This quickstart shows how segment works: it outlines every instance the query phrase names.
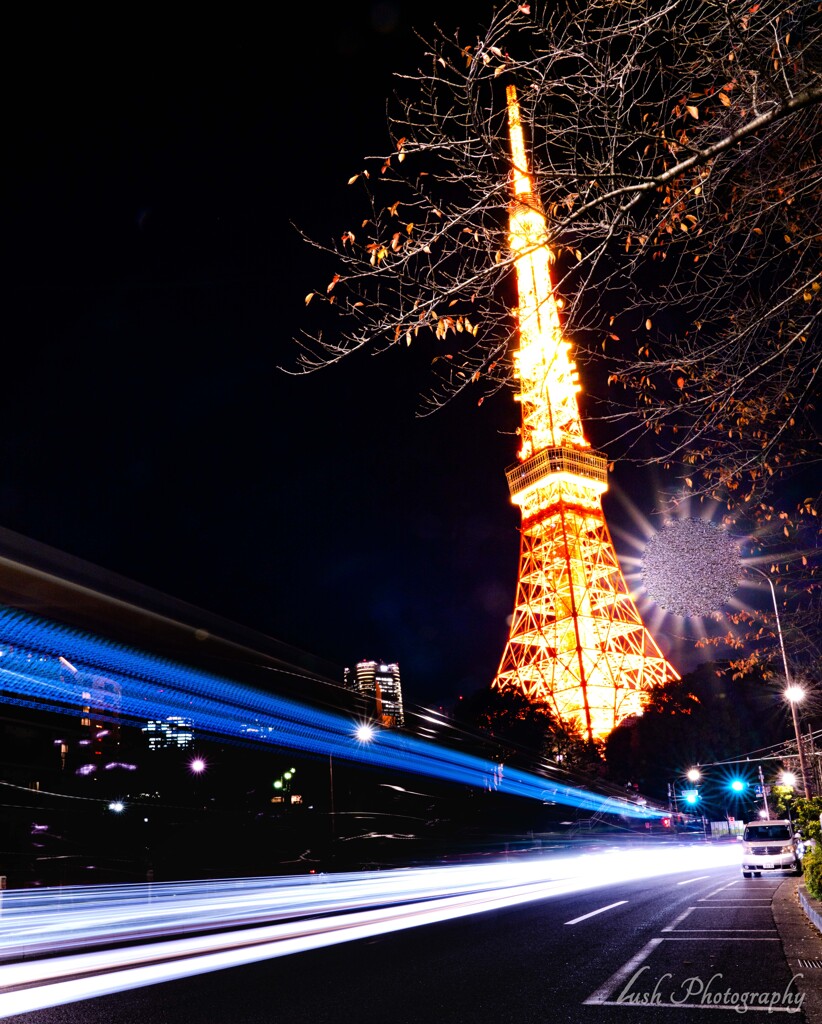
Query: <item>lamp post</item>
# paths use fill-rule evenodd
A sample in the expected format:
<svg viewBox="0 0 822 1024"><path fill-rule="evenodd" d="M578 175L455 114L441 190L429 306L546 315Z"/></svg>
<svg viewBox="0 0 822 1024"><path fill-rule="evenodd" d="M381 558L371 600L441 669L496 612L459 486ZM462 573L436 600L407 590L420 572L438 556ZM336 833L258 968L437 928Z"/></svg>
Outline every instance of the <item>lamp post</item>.
<svg viewBox="0 0 822 1024"><path fill-rule="evenodd" d="M329 781L330 803L330 824L331 842L332 858L335 843L336 835L335 810L334 797L333 770L333 754L329 752Z"/></svg>
<svg viewBox="0 0 822 1024"><path fill-rule="evenodd" d="M789 685L783 693L790 704L794 729L798 750L803 793L806 798L810 796L808 781L808 776L798 717L797 705L804 697L804 691L801 687L794 685Z"/></svg>
<svg viewBox="0 0 822 1024"><path fill-rule="evenodd" d="M333 752L329 752L329 780L330 816L331 859L333 863L335 854L336 838L336 815L334 789L333 760ZM354 738L361 744L371 743L375 737L375 728L367 722L361 722L355 727Z"/></svg>
<svg viewBox="0 0 822 1024"><path fill-rule="evenodd" d="M806 798L810 796L807 771L798 718L797 704L804 696L804 691L799 687L792 684L786 654L778 609L778 605L774 586L770 575L750 564L747 568L757 573L767 581L770 588L775 615L775 619L783 664L785 677L786 687L784 694L791 706L792 717L799 758L803 794Z"/></svg>
<svg viewBox="0 0 822 1024"><path fill-rule="evenodd" d="M704 807L700 802L700 793L697 787L700 783L702 776L700 769L696 767L692 767L686 773L686 778L693 788L686 792L686 801L693 809L695 813L699 813L702 826L703 836L707 838L707 820L704 811Z"/></svg>

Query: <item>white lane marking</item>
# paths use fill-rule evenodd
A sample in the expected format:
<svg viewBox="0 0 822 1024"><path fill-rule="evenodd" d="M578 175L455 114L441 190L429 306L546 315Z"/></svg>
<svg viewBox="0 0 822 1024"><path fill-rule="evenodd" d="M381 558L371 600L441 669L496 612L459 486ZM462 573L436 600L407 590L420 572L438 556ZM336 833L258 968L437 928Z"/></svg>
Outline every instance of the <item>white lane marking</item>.
<svg viewBox="0 0 822 1024"><path fill-rule="evenodd" d="M571 920L565 922L565 925L572 925L576 924L628 902L625 900L621 900Z"/></svg>
<svg viewBox="0 0 822 1024"><path fill-rule="evenodd" d="M695 908L694 907L690 907L677 917L668 925L661 930L664 932L673 931L680 922L690 915Z"/></svg>
<svg viewBox="0 0 822 1024"><path fill-rule="evenodd" d="M696 903L710 903L710 906L700 906L699 910L709 910L713 907L739 906L743 906L747 903L762 903L770 906L772 901L771 896L723 896L722 899L697 899Z"/></svg>
<svg viewBox="0 0 822 1024"><path fill-rule="evenodd" d="M689 884L712 876L700 876L682 881L675 883L679 886Z"/></svg>
<svg viewBox="0 0 822 1024"><path fill-rule="evenodd" d="M708 894L704 899L709 899L733 885L737 882L730 882Z"/></svg>
<svg viewBox="0 0 822 1024"><path fill-rule="evenodd" d="M608 998L620 983L633 976L637 968L651 955L658 945L664 941L662 938L653 938L632 958L620 968L601 986L584 1001L583 1005L600 1005L605 1003Z"/></svg>
<svg viewBox="0 0 822 1024"><path fill-rule="evenodd" d="M722 932L728 934L756 932L771 932L776 934L776 929L760 928L737 929L733 928L690 928L688 929L677 929L677 931L684 932Z"/></svg>

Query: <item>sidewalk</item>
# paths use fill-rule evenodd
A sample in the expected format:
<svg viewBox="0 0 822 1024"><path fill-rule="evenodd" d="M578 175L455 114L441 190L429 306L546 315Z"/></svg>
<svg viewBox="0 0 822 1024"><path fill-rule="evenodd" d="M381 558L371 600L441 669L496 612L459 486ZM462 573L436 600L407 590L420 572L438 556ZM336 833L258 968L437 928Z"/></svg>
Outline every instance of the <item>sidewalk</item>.
<svg viewBox="0 0 822 1024"><path fill-rule="evenodd" d="M822 1024L822 935L811 922L800 902L799 895L800 890L822 916L822 905L808 896L801 878L788 878L777 888L772 904L772 911L788 963L795 977L795 988L805 996L802 1006L807 1024Z"/></svg>

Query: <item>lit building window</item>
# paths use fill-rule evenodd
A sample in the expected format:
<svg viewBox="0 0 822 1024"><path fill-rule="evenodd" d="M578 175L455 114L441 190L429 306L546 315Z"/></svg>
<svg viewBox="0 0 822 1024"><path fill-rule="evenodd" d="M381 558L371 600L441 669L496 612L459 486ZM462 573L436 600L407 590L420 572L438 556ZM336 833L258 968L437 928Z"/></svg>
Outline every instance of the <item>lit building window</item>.
<svg viewBox="0 0 822 1024"><path fill-rule="evenodd" d="M185 749L191 746L194 741L193 724L191 719L175 716L170 716L164 720L149 720L142 731L147 736L149 749L154 750L175 747Z"/></svg>
<svg viewBox="0 0 822 1024"><path fill-rule="evenodd" d="M376 720L384 727L400 727L404 725L404 715L399 666L395 663L388 663L377 661L361 661L352 669L345 668L344 686L367 698L372 705L371 712Z"/></svg>

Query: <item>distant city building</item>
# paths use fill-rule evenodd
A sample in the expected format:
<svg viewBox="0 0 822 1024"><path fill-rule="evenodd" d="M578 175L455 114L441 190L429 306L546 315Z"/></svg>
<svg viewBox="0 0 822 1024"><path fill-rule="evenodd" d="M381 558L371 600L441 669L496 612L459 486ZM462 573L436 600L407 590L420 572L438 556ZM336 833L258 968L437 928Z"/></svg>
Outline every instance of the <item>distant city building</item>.
<svg viewBox="0 0 822 1024"><path fill-rule="evenodd" d="M150 751L172 747L186 749L194 743L193 724L190 719L177 716L171 716L163 720L149 720L142 731L147 735Z"/></svg>
<svg viewBox="0 0 822 1024"><path fill-rule="evenodd" d="M386 727L401 727L404 723L403 703L399 668L398 664L373 661L360 661L353 669L345 668L344 683L347 688L365 697L371 707L371 712L379 723Z"/></svg>

